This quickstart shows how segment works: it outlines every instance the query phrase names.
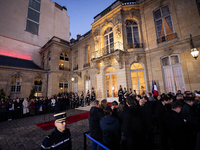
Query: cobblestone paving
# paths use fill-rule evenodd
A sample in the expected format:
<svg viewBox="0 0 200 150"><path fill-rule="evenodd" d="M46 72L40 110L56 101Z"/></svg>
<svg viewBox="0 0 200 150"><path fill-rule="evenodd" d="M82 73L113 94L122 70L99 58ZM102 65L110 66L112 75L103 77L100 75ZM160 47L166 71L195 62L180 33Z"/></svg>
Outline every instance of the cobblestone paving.
<svg viewBox="0 0 200 150"><path fill-rule="evenodd" d="M35 125L35 124L44 122L44 119L46 123L46 121L53 120L53 113L50 113L50 114L28 117L14 120L10 121L0 122L0 150L39 150L42 142L43 140L46 136L47 135L53 131L53 129L52 129L45 131ZM89 131L89 128L88 119L87 119L69 124L66 126L70 129L72 138L72 150L83 150L84 148L84 132ZM84 108L84 110L76 109L70 109L65 112L67 112L67 116L70 116L82 113L89 111L89 108ZM92 144L91 140L87 138L87 150L91 150L92 146Z"/></svg>

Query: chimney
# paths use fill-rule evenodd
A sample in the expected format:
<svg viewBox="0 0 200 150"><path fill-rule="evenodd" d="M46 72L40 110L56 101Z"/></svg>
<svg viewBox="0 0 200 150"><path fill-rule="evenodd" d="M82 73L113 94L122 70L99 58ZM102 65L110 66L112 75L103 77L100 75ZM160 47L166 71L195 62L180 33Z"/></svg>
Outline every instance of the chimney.
<svg viewBox="0 0 200 150"><path fill-rule="evenodd" d="M72 38L70 41L71 43L75 43L75 39Z"/></svg>
<svg viewBox="0 0 200 150"><path fill-rule="evenodd" d="M77 40L79 40L81 38L81 34L78 34L77 36Z"/></svg>

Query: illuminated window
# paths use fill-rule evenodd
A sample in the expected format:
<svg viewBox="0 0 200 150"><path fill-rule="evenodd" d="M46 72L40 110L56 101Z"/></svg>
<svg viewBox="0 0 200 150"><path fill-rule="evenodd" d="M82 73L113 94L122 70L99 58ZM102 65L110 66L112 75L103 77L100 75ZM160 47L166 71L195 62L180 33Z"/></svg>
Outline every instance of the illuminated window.
<svg viewBox="0 0 200 150"><path fill-rule="evenodd" d="M172 23L171 14L168 4L167 6L164 6L155 11L154 14L155 23L157 36L157 41L158 43L170 40L175 38L176 37L176 33L175 35Z"/></svg>
<svg viewBox="0 0 200 150"><path fill-rule="evenodd" d="M68 53L62 52L60 55L59 69L60 70L69 70L69 58L67 54Z"/></svg>
<svg viewBox="0 0 200 150"><path fill-rule="evenodd" d="M104 33L105 47L103 50L103 55L104 55L114 52L114 45L113 41L114 43L113 34L112 28L108 28Z"/></svg>
<svg viewBox="0 0 200 150"><path fill-rule="evenodd" d="M62 78L61 80L60 78L59 85L59 93L61 93L66 92L64 93L68 92L68 80L66 78Z"/></svg>
<svg viewBox="0 0 200 150"><path fill-rule="evenodd" d="M38 77L36 77L34 81L35 95L37 97L43 96L42 95L42 78Z"/></svg>
<svg viewBox="0 0 200 150"><path fill-rule="evenodd" d="M91 63L90 62L90 46L86 46L85 49L85 64Z"/></svg>
<svg viewBox="0 0 200 150"><path fill-rule="evenodd" d="M161 59L163 74L164 81L165 85L165 89L166 93L172 92L175 93L179 90L181 90L183 92L185 91L185 87L183 75L182 70L181 64L179 59L179 55L169 55L171 56L166 56Z"/></svg>
<svg viewBox="0 0 200 150"><path fill-rule="evenodd" d="M139 48L140 46L140 42L138 28L138 24L136 22L132 21L126 21L126 30L127 40L128 48Z"/></svg>
<svg viewBox="0 0 200 150"><path fill-rule="evenodd" d="M116 98L118 97L117 82L116 72L115 68L111 67L107 68L105 76L106 78L106 95L108 99Z"/></svg>
<svg viewBox="0 0 200 150"><path fill-rule="evenodd" d="M11 86L10 97L13 98L18 98L16 97L20 98L21 96L22 81L22 78L20 76L16 75L17 76L12 76Z"/></svg>
<svg viewBox="0 0 200 150"><path fill-rule="evenodd" d="M133 63L131 66L131 77L132 85L132 89L136 91L137 94L141 94L146 93L145 77L144 69L142 65L143 64L137 63Z"/></svg>
<svg viewBox="0 0 200 150"><path fill-rule="evenodd" d="M40 14L40 10L41 0L29 0L28 11L27 18L26 31L31 32L29 33L37 34L38 36L39 24Z"/></svg>

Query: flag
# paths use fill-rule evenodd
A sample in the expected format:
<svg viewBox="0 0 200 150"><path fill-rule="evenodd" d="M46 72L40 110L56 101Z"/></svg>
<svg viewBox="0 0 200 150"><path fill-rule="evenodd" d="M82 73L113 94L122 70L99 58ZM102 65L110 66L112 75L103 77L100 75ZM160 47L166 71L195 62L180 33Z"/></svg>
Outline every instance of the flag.
<svg viewBox="0 0 200 150"><path fill-rule="evenodd" d="M154 95L154 83L152 79L152 92Z"/></svg>
<svg viewBox="0 0 200 150"><path fill-rule="evenodd" d="M157 96L158 96L158 92L155 80L154 81L154 95Z"/></svg>

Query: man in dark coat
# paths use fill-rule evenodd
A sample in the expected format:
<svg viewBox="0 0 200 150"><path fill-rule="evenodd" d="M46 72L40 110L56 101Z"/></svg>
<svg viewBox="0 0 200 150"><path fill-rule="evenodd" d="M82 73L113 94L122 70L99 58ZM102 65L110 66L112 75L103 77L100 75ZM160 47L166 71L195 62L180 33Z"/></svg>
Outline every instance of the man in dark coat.
<svg viewBox="0 0 200 150"><path fill-rule="evenodd" d="M133 97L127 97L126 102L129 108L125 113L122 122L123 122L124 130L124 137L126 138L125 142L126 148L126 150L133 150L131 149L138 150L142 150L146 149L146 143L145 145L146 140L145 140L147 132L147 128L146 115L142 108L137 106L134 104L135 98Z"/></svg>
<svg viewBox="0 0 200 150"><path fill-rule="evenodd" d="M88 119L89 121L90 136L96 140L100 142L104 141L103 140L103 136L102 131L100 127L100 121L101 119L104 115L102 109L99 108L99 102L98 100L94 100L92 104L93 104L93 105L90 110ZM92 145L92 150L96 150L97 149L97 145L94 141ZM102 149L101 148L99 145L98 150Z"/></svg>
<svg viewBox="0 0 200 150"><path fill-rule="evenodd" d="M114 150L120 150L120 123L118 119L113 116L112 115L112 110L109 105L107 106L103 109L105 115L100 121L100 126L102 130L103 134L103 142L109 149Z"/></svg>
<svg viewBox="0 0 200 150"><path fill-rule="evenodd" d="M123 92L121 85L120 84L120 89L118 91L119 102L121 102L123 98L124 93Z"/></svg>
<svg viewBox="0 0 200 150"><path fill-rule="evenodd" d="M159 132L160 130L161 136L161 141L163 148L167 150L168 148L169 150L168 143L168 138L169 136L167 130L166 122L165 118L165 114L167 111L166 105L169 103L169 98L165 95L157 104L155 108L154 115L155 123L158 130Z"/></svg>
<svg viewBox="0 0 200 150"><path fill-rule="evenodd" d="M67 121L66 120L66 114L67 113L63 112L54 115L55 121L55 128L53 132L47 136L46 137L43 141L41 146L41 150L49 149L60 150L70 150L72 149L71 140L71 134L69 130L69 129L66 128Z"/></svg>
<svg viewBox="0 0 200 150"><path fill-rule="evenodd" d="M170 138L170 142L175 150L186 149L190 149L192 148L190 140L191 135L188 129L186 124L182 118L181 119L180 112L183 106L183 103L180 101L176 101L172 103L172 110L168 111L165 116L167 125Z"/></svg>

